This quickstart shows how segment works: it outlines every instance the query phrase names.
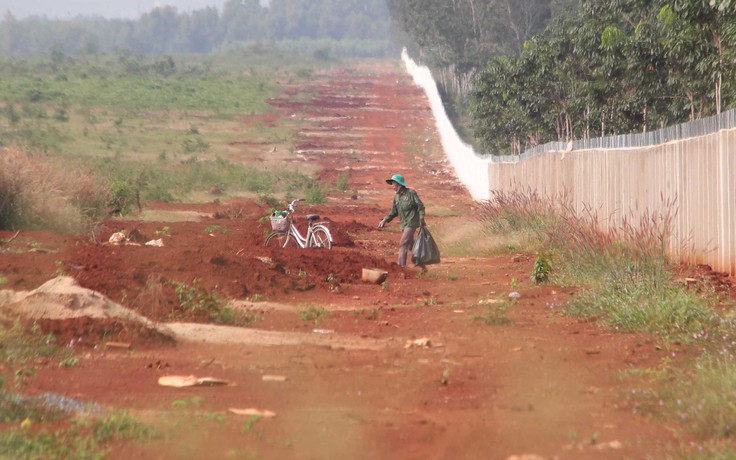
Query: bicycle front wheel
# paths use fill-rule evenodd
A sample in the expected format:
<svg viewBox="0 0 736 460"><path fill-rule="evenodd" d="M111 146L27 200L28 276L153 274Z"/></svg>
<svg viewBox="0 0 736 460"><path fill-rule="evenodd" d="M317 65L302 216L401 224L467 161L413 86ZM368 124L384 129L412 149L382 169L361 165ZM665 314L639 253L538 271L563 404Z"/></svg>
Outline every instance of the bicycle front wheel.
<svg viewBox="0 0 736 460"><path fill-rule="evenodd" d="M274 231L267 236L265 242L265 246L270 247L284 247L291 246L295 245L294 238L290 236L288 232Z"/></svg>
<svg viewBox="0 0 736 460"><path fill-rule="evenodd" d="M312 231L311 238L308 247L312 247L321 248L331 249L332 243L332 238L327 228L322 226L315 226Z"/></svg>

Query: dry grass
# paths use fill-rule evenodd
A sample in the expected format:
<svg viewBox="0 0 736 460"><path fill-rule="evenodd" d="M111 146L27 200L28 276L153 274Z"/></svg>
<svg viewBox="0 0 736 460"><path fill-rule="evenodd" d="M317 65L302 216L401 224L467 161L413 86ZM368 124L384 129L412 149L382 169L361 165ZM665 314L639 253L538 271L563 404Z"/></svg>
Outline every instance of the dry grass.
<svg viewBox="0 0 736 460"><path fill-rule="evenodd" d="M26 152L14 147L5 147L0 150L0 229L48 229L65 232L76 232L88 229L96 223L105 213L108 191L105 181L94 177L83 171L66 169L61 161L42 153Z"/></svg>

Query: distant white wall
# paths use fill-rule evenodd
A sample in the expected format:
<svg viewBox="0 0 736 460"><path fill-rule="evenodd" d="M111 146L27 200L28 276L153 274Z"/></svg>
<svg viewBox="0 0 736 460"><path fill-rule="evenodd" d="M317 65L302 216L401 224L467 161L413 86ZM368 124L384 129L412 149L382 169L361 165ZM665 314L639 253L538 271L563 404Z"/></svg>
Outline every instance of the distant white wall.
<svg viewBox="0 0 736 460"><path fill-rule="evenodd" d="M435 82L429 69L425 66L419 66L412 60L404 49L402 59L407 70L417 85L423 88L429 100L431 108L440 136L443 149L455 171L458 178L475 200L487 200L490 196L490 189L488 165L490 161L479 157L471 146L461 140L454 128L446 113Z"/></svg>
<svg viewBox="0 0 736 460"><path fill-rule="evenodd" d="M660 217L674 214L670 226L669 254L673 259L692 264L707 264L716 270L736 275L736 137L736 129L730 121L712 132L636 147L580 148L563 148L563 143L550 143L551 148L541 153L516 157L509 161L492 161L479 158L471 147L461 141L447 117L434 81L428 69L417 65L404 53L402 57L409 73L417 84L426 91L440 134L443 148L458 177L476 200L488 200L492 191L533 191L544 197L565 196L581 215L591 210L596 214L602 227L618 229L627 224L635 224L652 213ZM675 209L669 209L667 203L674 203Z"/></svg>

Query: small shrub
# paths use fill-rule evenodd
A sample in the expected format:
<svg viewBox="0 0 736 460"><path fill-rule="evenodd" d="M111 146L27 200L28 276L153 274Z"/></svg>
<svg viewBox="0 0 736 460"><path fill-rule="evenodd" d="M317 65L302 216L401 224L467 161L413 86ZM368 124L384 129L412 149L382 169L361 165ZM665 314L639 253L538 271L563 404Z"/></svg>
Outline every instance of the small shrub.
<svg viewBox="0 0 736 460"><path fill-rule="evenodd" d="M318 184L314 183L308 187L306 191L307 195L306 199L309 203L316 204L320 204L326 202L326 193Z"/></svg>
<svg viewBox="0 0 736 460"><path fill-rule="evenodd" d="M175 288L181 308L189 314L201 319L205 319L218 324L223 324L239 326L247 326L251 324L259 318L258 316L248 312L236 310L228 303L221 300L216 293L200 287L200 279L195 279L192 285L178 282L174 283Z"/></svg>
<svg viewBox="0 0 736 460"><path fill-rule="evenodd" d="M347 190L350 176L350 174L347 170L339 175L337 179L336 186L337 190L344 192Z"/></svg>
<svg viewBox="0 0 736 460"><path fill-rule="evenodd" d="M536 284L546 282L549 278L552 269L550 265L544 256L539 256L535 261L532 271L531 277L531 281Z"/></svg>
<svg viewBox="0 0 736 460"><path fill-rule="evenodd" d="M182 149L183 153L205 153L210 149L210 145L206 142L200 138L192 139L187 137L182 143Z"/></svg>
<svg viewBox="0 0 736 460"><path fill-rule="evenodd" d="M112 214L126 215L131 213L137 202L138 190L130 183L122 181L118 181L113 184L111 192L111 197L108 204Z"/></svg>

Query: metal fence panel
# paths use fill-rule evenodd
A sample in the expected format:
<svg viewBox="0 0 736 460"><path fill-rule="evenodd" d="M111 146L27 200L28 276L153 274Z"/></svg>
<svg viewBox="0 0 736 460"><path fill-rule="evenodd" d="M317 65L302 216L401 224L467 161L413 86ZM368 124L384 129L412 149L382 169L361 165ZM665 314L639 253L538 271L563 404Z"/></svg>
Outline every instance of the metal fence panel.
<svg viewBox="0 0 736 460"><path fill-rule="evenodd" d="M675 212L669 250L671 257L687 263L708 264L716 270L736 274L736 132L734 125L736 111L732 110L723 115L642 135L628 136L574 142L572 146L564 143L546 144L544 149L526 153L513 159L488 163L490 190L517 191L535 191L543 196L552 197L565 194L579 213L588 208L594 210L603 226L617 229L625 220L636 222L645 214ZM675 201L675 209L664 209L666 202Z"/></svg>

